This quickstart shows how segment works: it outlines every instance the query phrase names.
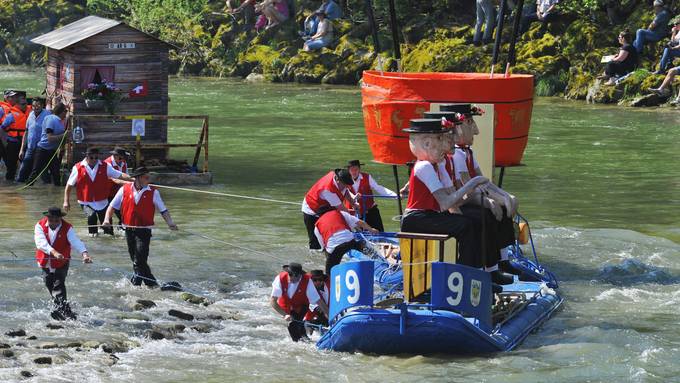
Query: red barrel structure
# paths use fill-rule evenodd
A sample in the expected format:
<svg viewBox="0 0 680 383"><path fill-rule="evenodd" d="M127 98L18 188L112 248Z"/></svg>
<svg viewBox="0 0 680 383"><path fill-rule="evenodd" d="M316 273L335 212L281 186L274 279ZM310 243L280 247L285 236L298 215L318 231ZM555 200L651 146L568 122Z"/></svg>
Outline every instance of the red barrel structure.
<svg viewBox="0 0 680 383"><path fill-rule="evenodd" d="M364 71L362 81L362 108L367 139L375 161L380 163L400 165L415 159L410 151L408 143L408 134L401 130L408 127L410 118L422 118L424 112L429 111L431 103L463 103L494 104L495 154L495 166L511 166L520 164L527 143L533 104L533 75L511 75L505 78L502 74L490 79L489 73L412 73Z"/></svg>

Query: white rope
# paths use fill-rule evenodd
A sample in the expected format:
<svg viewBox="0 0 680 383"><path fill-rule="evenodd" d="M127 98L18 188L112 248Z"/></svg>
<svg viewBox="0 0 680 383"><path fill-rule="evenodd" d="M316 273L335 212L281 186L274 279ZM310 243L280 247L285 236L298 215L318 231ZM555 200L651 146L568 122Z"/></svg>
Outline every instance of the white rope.
<svg viewBox="0 0 680 383"><path fill-rule="evenodd" d="M164 185L150 184L152 186L159 188L163 188L173 190L185 191L192 192L229 197L246 199L278 203L299 206L301 206L301 203L297 202L284 201L280 200L258 197L247 196L241 195L218 192L207 191L195 189L186 188L171 186Z"/></svg>
<svg viewBox="0 0 680 383"><path fill-rule="evenodd" d="M232 243L197 233L184 229L179 229L182 231L192 235L206 239L212 241L230 246L236 248L256 254L266 256L286 263L289 261L275 256L271 254L256 250L248 248Z"/></svg>

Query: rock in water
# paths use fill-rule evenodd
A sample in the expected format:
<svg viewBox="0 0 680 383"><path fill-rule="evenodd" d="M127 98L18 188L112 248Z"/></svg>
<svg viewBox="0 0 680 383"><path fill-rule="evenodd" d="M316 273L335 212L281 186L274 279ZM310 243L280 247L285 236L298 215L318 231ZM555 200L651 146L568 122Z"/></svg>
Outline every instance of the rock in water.
<svg viewBox="0 0 680 383"><path fill-rule="evenodd" d="M34 359L34 363L39 364L52 364L52 358L50 357L39 357Z"/></svg>
<svg viewBox="0 0 680 383"><path fill-rule="evenodd" d="M21 376L25 378L30 378L34 376L34 374L29 371L23 370L20 373Z"/></svg>
<svg viewBox="0 0 680 383"><path fill-rule="evenodd" d="M168 315L175 317L185 320L192 321L194 320L194 316L190 314L182 312L177 310L172 309L168 311Z"/></svg>
<svg viewBox="0 0 680 383"><path fill-rule="evenodd" d="M8 344L4 343L0 343L0 349L6 349L12 347Z"/></svg>
<svg viewBox="0 0 680 383"><path fill-rule="evenodd" d="M165 334L163 332L151 329L146 331L145 334L146 337L153 340L161 340L165 338Z"/></svg>
<svg viewBox="0 0 680 383"><path fill-rule="evenodd" d="M183 292L180 296L181 299L190 303L195 304L201 304L208 305L211 303L204 297L198 296L187 292Z"/></svg>
<svg viewBox="0 0 680 383"><path fill-rule="evenodd" d="M14 357L14 355L15 355L13 351L9 349L5 349L3 350L2 351L2 356L8 358Z"/></svg>
<svg viewBox="0 0 680 383"><path fill-rule="evenodd" d="M57 343L53 342L46 342L38 345L38 348L43 349L51 349L58 348L59 346Z"/></svg>
<svg viewBox="0 0 680 383"><path fill-rule="evenodd" d="M17 329L19 330L12 330L8 332L5 333L6 336L13 337L21 337L26 336L26 334L25 330L21 329Z"/></svg>
<svg viewBox="0 0 680 383"><path fill-rule="evenodd" d="M135 305L133 307L134 310L142 310L151 308L156 306L155 302L154 302L150 300L145 300L141 299L136 301Z"/></svg>
<svg viewBox="0 0 680 383"><path fill-rule="evenodd" d="M255 73L250 73L245 79L246 82L257 83L266 81L265 80L265 76L261 74Z"/></svg>
<svg viewBox="0 0 680 383"><path fill-rule="evenodd" d="M167 282L162 285L160 289L162 291L182 291L182 285L175 281L170 281L172 282Z"/></svg>
<svg viewBox="0 0 680 383"><path fill-rule="evenodd" d="M661 96L655 93L650 94L638 97L632 100L630 104L633 107L647 107L658 106L666 102L669 96Z"/></svg>
<svg viewBox="0 0 680 383"><path fill-rule="evenodd" d="M37 340L37 337L35 336L30 336L25 339L29 340Z"/></svg>
<svg viewBox="0 0 680 383"><path fill-rule="evenodd" d="M48 323L46 326L48 329L52 329L54 330L58 329L62 329L65 327L57 324Z"/></svg>

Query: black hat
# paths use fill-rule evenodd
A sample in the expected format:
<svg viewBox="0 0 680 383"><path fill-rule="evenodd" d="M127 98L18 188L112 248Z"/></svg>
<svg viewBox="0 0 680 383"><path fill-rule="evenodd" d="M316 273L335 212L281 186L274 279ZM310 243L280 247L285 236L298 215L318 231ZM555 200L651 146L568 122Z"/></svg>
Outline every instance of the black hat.
<svg viewBox="0 0 680 383"><path fill-rule="evenodd" d="M402 130L405 132L416 134L423 133L432 134L445 133L448 131L442 126L441 119L433 119L425 118L423 119L411 119L409 128Z"/></svg>
<svg viewBox="0 0 680 383"><path fill-rule="evenodd" d="M25 98L27 94L25 91L14 91L14 95L18 97L22 97Z"/></svg>
<svg viewBox="0 0 680 383"><path fill-rule="evenodd" d="M347 166L348 168L354 166L362 166L366 164L360 162L360 160L350 160L349 162L348 160Z"/></svg>
<svg viewBox="0 0 680 383"><path fill-rule="evenodd" d="M301 264L295 262L291 262L286 268L289 274L294 275L300 275L304 274L304 271Z"/></svg>
<svg viewBox="0 0 680 383"><path fill-rule="evenodd" d="M149 171L146 167L142 166L134 169L129 175L132 177L137 177L149 173Z"/></svg>
<svg viewBox="0 0 680 383"><path fill-rule="evenodd" d="M87 155L96 155L100 154L100 152L98 148L91 147L87 149L86 154Z"/></svg>
<svg viewBox="0 0 680 383"><path fill-rule="evenodd" d="M473 108L472 104L445 104L440 106L440 110L448 112L454 112L467 115L466 116L478 115L482 114L480 109L475 106Z"/></svg>
<svg viewBox="0 0 680 383"><path fill-rule="evenodd" d="M337 168L338 169L334 169L335 176L337 177L339 181L348 186L352 186L354 182L351 176L351 175L347 169L343 169Z"/></svg>
<svg viewBox="0 0 680 383"><path fill-rule="evenodd" d="M46 104L46 98L42 97L33 97L30 101L32 102L30 103L37 101L41 103L44 107Z"/></svg>
<svg viewBox="0 0 680 383"><path fill-rule="evenodd" d="M319 269L315 269L310 271L310 275L312 278L319 277L325 277L324 271Z"/></svg>
<svg viewBox="0 0 680 383"><path fill-rule="evenodd" d="M428 119L437 119L441 120L441 118L444 118L450 122L455 123L453 124L459 125L463 123L459 120L459 113L453 112L425 112L424 117Z"/></svg>
<svg viewBox="0 0 680 383"><path fill-rule="evenodd" d="M43 212L43 215L49 217L62 217L66 216L66 213L62 212L60 208L56 207L49 207L47 211Z"/></svg>
<svg viewBox="0 0 680 383"><path fill-rule="evenodd" d="M3 94L6 97L11 97L16 95L16 92L13 90L8 89L4 91Z"/></svg>
<svg viewBox="0 0 680 383"><path fill-rule="evenodd" d="M111 151L108 153L113 154L121 156L129 156L130 154L128 151L121 147L116 147Z"/></svg>

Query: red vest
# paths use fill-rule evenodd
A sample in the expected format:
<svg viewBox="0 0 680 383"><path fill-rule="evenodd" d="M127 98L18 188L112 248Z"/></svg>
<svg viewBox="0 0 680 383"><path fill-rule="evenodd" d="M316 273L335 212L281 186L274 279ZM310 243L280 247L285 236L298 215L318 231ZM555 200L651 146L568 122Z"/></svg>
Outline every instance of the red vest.
<svg viewBox="0 0 680 383"><path fill-rule="evenodd" d="M37 261L41 268L48 267L48 261L51 268L60 268L66 265L70 261L71 246L67 238L67 234L72 225L62 219L61 227L57 233L53 243L50 242L48 221L47 217L43 217L38 223L41 227L48 242L55 250L65 257L62 259L56 259L40 250L36 250L35 256Z"/></svg>
<svg viewBox="0 0 680 383"><path fill-rule="evenodd" d="M9 125L7 135L10 137L23 137L26 129L27 120L32 108L28 106L25 111L21 111L17 106L11 108L10 113L14 114L13 115L14 119L13 123Z"/></svg>
<svg viewBox="0 0 680 383"><path fill-rule="evenodd" d="M324 298L321 292L318 292L321 299L329 308L330 306L330 282L329 278L327 278L324 284L324 289L325 291L328 295L328 301ZM304 318L304 320L309 321L313 319L315 315L314 312L308 309L307 313ZM310 278L311 280L311 276L310 274Z"/></svg>
<svg viewBox="0 0 680 383"><path fill-rule="evenodd" d="M331 171L316 182L310 189L305 196L305 200L310 209L317 213L322 207L329 206L329 203L325 200L321 198L321 192L325 190L336 194L341 201L345 198L334 182L335 173Z"/></svg>
<svg viewBox="0 0 680 383"><path fill-rule="evenodd" d="M409 180L409 192L407 205L407 209L416 210L426 210L441 211L439 204L434 196L427 187L415 174L415 168L411 173ZM434 172L438 174L438 167L428 163L428 164L434 168Z"/></svg>
<svg viewBox="0 0 680 383"><path fill-rule="evenodd" d="M81 162L79 162L75 165L78 173L76 182L77 198L79 201L88 202L107 200L109 193L109 179L107 175L107 164L103 162L99 161L99 165L97 171L94 181L89 176L85 165Z"/></svg>
<svg viewBox="0 0 680 383"><path fill-rule="evenodd" d="M372 196L372 191L369 180L369 173L360 172L362 177L359 183L358 192L363 196ZM359 201L360 210L359 215L361 218L365 212L369 209L376 205L373 197L362 197ZM345 205L349 210L353 209L353 206L350 201L345 201Z"/></svg>
<svg viewBox="0 0 680 383"><path fill-rule="evenodd" d="M309 274L303 275L296 290L291 298L288 297L289 276L287 272L284 271L279 274L279 278L282 290L282 295L278 299L277 303L288 315L292 312L303 314L307 312L310 303L307 297L306 292L308 284L311 283Z"/></svg>
<svg viewBox="0 0 680 383"><path fill-rule="evenodd" d="M142 194L137 204L135 204L133 189L135 184L130 183L123 185L123 193L120 212L121 214L122 223L127 226L154 226L155 205L153 199L155 189L151 187Z"/></svg>
<svg viewBox="0 0 680 383"><path fill-rule="evenodd" d="M127 165L126 161L122 161L123 165L119 166L114 160L113 155L105 159L104 162L111 165L114 169L122 172L127 174ZM110 191L109 198L113 198L122 185L118 184L109 179Z"/></svg>
<svg viewBox="0 0 680 383"><path fill-rule="evenodd" d="M325 213L319 218L315 224L315 226L321 235L323 240L322 246L325 248L328 241L334 234L340 231L345 230L352 230L347 224L340 211L336 210L332 210Z"/></svg>

